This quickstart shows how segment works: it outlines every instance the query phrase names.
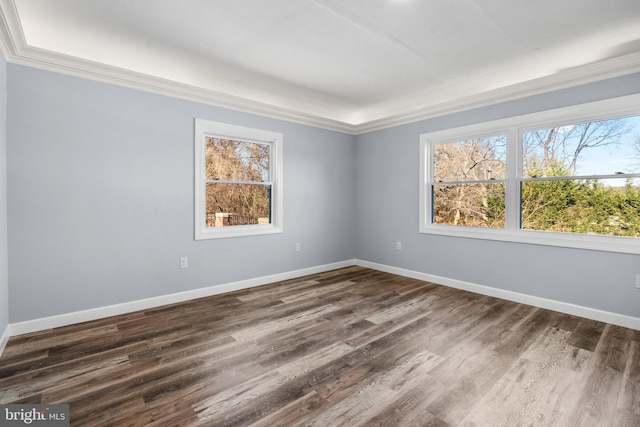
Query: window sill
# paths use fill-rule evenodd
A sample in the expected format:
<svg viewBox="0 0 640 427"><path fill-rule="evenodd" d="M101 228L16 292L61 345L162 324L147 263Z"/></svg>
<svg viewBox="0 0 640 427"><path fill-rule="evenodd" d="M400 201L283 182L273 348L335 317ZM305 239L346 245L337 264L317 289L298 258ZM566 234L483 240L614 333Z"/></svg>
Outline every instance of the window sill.
<svg viewBox="0 0 640 427"><path fill-rule="evenodd" d="M216 228L212 227L200 230L196 230L195 240L202 240L239 237L255 236L281 233L283 232L282 228L266 224L264 225L234 226L226 227L218 227Z"/></svg>
<svg viewBox="0 0 640 427"><path fill-rule="evenodd" d="M498 229L488 229L476 227L437 225L421 226L420 233L448 236L509 242L591 250L633 254L640 254L640 240L632 237L618 237L598 235L592 235L523 230L513 231Z"/></svg>

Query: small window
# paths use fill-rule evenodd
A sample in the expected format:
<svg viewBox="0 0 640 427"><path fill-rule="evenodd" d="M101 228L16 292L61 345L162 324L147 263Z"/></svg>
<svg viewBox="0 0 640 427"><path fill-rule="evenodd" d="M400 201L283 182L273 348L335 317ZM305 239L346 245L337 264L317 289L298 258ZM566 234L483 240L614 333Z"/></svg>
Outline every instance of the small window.
<svg viewBox="0 0 640 427"><path fill-rule="evenodd" d="M276 233L282 231L282 198L281 183L282 135L278 133L196 119L195 144L196 159L195 172L195 236L197 240L203 239Z"/></svg>
<svg viewBox="0 0 640 427"><path fill-rule="evenodd" d="M504 228L506 161L506 135L492 136L458 140L453 142L438 143L433 145L432 213L433 223L442 224L496 228Z"/></svg>

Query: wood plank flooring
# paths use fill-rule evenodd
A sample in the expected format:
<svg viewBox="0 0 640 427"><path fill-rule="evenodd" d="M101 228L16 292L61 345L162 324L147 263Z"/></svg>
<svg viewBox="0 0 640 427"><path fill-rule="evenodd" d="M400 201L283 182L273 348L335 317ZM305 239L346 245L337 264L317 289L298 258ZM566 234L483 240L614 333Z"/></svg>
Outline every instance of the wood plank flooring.
<svg viewBox="0 0 640 427"><path fill-rule="evenodd" d="M594 321L358 267L351 267L298 279L71 326L11 338L0 360L0 403L70 403L72 426L560 426L640 426L640 332Z"/></svg>

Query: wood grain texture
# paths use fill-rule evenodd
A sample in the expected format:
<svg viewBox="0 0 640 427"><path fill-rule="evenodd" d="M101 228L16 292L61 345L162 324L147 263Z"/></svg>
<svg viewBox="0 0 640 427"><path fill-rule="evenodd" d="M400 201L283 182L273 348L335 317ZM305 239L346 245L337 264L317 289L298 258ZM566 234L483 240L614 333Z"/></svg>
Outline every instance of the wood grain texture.
<svg viewBox="0 0 640 427"><path fill-rule="evenodd" d="M293 280L11 338L0 360L0 403L68 403L71 407L71 424L75 426L601 426L640 426L640 332L628 329L359 267L350 267Z"/></svg>

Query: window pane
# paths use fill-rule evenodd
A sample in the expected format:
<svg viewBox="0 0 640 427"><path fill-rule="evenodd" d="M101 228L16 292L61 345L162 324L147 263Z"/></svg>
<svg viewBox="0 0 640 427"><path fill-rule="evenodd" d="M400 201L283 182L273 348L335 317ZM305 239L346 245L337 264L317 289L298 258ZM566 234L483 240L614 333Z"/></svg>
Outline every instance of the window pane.
<svg viewBox="0 0 640 427"><path fill-rule="evenodd" d="M524 182L521 187L522 215L522 229L559 232L640 237L640 180L620 178L603 181L595 180L565 180Z"/></svg>
<svg viewBox="0 0 640 427"><path fill-rule="evenodd" d="M584 123L568 126L561 126L531 131L523 133L523 177L592 175L607 175L619 173L640 173L639 148L637 137L640 133L640 116L617 119Z"/></svg>
<svg viewBox="0 0 640 427"><path fill-rule="evenodd" d="M494 184L433 185L433 222L437 224L444 224L496 228L504 228L505 212L505 186L502 182Z"/></svg>
<svg viewBox="0 0 640 427"><path fill-rule="evenodd" d="M206 227L211 227L254 224L267 224L271 222L271 187L270 185L208 183L206 189Z"/></svg>
<svg viewBox="0 0 640 427"><path fill-rule="evenodd" d="M476 180L504 179L506 175L506 135L495 136L458 141L434 145L434 153L433 166L435 182L475 181Z"/></svg>
<svg viewBox="0 0 640 427"><path fill-rule="evenodd" d="M206 179L211 180L265 182L270 181L269 171L270 165L270 145L210 137L206 137Z"/></svg>

